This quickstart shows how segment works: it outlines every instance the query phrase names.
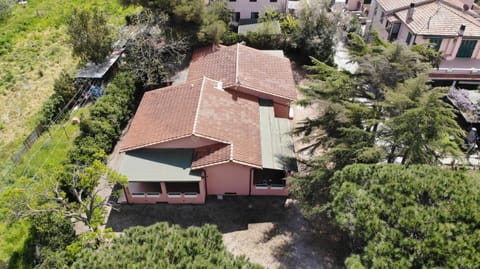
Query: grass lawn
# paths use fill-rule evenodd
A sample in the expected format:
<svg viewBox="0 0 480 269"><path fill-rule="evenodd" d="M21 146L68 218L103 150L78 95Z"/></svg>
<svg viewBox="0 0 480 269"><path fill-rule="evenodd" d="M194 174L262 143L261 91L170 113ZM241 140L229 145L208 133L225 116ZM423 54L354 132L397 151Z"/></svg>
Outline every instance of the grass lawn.
<svg viewBox="0 0 480 269"><path fill-rule="evenodd" d="M70 119L64 122L51 127L50 132L46 132L40 137L32 148L23 158L22 163L14 167L10 172L11 177L17 179L23 176L30 178L36 176L33 181L41 180L50 174L61 166L62 162L66 160L67 154L72 145L75 138L80 132L78 125L72 125ZM0 268L2 268L2 264L6 264L11 256L15 252L22 253L25 243L29 236L28 230L29 226L28 221L17 222L8 224L5 220L0 220ZM78 116L89 107L87 106L74 112L72 116ZM23 188L23 182L11 182L15 188ZM4 184L2 187L6 188L8 184Z"/></svg>
<svg viewBox="0 0 480 269"><path fill-rule="evenodd" d="M98 8L106 13L111 24L118 27L124 25L124 18L126 14L131 14L139 11L139 8L124 8L115 0L30 0L25 7L15 6L12 10L11 14L0 22L0 164L14 152L18 146L35 125L36 115L44 101L53 93L53 81L63 69L73 73L79 60L71 57L71 49L67 42L66 21L74 8Z"/></svg>
<svg viewBox="0 0 480 269"><path fill-rule="evenodd" d="M97 8L105 12L111 24L117 28L125 24L125 15L136 13L141 9L136 7L125 8L120 5L117 0L31 0L23 7L18 5L13 7L10 15L0 21L0 193L11 187L25 188L18 179L24 176L34 180L42 180L41 175L47 175L59 167L66 158L73 141L80 131L78 125L72 125L68 120L51 128L49 132L45 132L24 157L22 163L18 165L14 165L10 158L17 150L28 133L35 127L37 114L43 103L53 92L53 84L55 79L63 69L73 74L76 72L78 60L71 56L71 49L66 31L66 23L72 11L76 8ZM25 221L10 223L0 219L0 268L5 268L13 253L22 254L28 236L29 223ZM0 213L9 208L2 207ZM21 267L31 267L22 263ZM73 114L77 115L82 111L77 111Z"/></svg>

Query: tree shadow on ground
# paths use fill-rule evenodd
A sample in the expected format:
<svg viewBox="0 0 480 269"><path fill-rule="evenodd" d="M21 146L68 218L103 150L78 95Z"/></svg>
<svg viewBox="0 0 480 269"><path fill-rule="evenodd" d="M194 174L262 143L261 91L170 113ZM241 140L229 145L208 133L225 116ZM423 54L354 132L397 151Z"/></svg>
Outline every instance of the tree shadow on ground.
<svg viewBox="0 0 480 269"><path fill-rule="evenodd" d="M265 243L277 236L287 235L290 239L272 249L273 255L285 268L322 268L326 269L335 268L344 268L343 264L345 259L349 254L348 245L341 232L326 219L316 221L322 223L316 223L315 228L310 225L303 217L296 205L291 205L288 209L286 218L288 221L276 224L267 232L266 232L262 241Z"/></svg>
<svg viewBox="0 0 480 269"><path fill-rule="evenodd" d="M158 222L165 221L171 224L177 224L184 228L191 226L201 226L205 224L215 224L222 233L226 233L235 231L248 229L248 224L267 222L283 222L286 216L284 207L285 197L266 197L224 196L224 200L218 200L214 197L207 197L206 203L202 205L188 205L182 204L178 205L166 204L130 205L121 205L115 208L119 209L111 212L106 226L111 228L116 232L120 232L130 227L137 226L148 226Z"/></svg>

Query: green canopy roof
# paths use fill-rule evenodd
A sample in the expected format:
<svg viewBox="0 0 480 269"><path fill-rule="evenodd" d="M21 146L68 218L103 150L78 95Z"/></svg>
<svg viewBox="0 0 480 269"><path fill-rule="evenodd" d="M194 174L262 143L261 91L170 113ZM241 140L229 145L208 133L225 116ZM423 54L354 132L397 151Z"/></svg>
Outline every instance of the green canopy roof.
<svg viewBox="0 0 480 269"><path fill-rule="evenodd" d="M197 181L201 181L201 171L191 171L191 166L193 155L193 149L139 149L124 153L121 158L120 173L124 174L131 181L154 182L166 182Z"/></svg>
<svg viewBox="0 0 480 269"><path fill-rule="evenodd" d="M287 119L275 117L273 105L271 101L265 100L260 100L260 122L261 140L262 162L263 168L282 170L295 170L295 167L291 167L291 159L295 157L293 147L293 141L289 133L290 131L290 121Z"/></svg>

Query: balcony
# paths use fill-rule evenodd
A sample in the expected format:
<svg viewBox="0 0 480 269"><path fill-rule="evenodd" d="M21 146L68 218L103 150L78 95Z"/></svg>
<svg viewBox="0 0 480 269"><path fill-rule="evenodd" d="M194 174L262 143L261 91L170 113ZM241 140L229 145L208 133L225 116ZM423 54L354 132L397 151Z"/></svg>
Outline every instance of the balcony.
<svg viewBox="0 0 480 269"><path fill-rule="evenodd" d="M457 58L449 61L443 60L438 69L434 69L430 71L429 76L431 79L438 80L455 80L480 81L480 60L476 59L468 58Z"/></svg>

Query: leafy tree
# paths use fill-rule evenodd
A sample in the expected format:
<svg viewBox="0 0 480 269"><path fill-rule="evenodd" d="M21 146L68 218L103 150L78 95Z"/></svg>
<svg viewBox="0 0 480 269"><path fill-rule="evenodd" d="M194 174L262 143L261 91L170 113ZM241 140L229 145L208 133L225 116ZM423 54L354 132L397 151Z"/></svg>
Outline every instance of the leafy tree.
<svg viewBox="0 0 480 269"><path fill-rule="evenodd" d="M62 259L52 267L59 268L67 267L72 268L115 268L127 266L134 268L262 268L252 263L242 256L237 258L228 252L223 244L222 237L214 225L206 225L202 227L190 227L182 230L178 225L170 226L166 223L158 223L148 227L135 227L125 230L123 235L113 239L111 243L101 246L97 249L83 248L77 255L72 265L64 264ZM43 265L39 268L48 268Z"/></svg>
<svg viewBox="0 0 480 269"><path fill-rule="evenodd" d="M90 164L96 159L103 160L105 156L105 153L109 153L113 148L114 143L130 118L137 103L138 95L137 88L132 77L124 72L119 72L106 89L104 95L95 102L88 114L81 116L82 120L80 125L81 133L74 139L74 146L69 152L70 163L79 165Z"/></svg>
<svg viewBox="0 0 480 269"><path fill-rule="evenodd" d="M213 43L218 44L221 40L227 30L227 25L230 21L231 17L231 12L227 6L227 2L223 0L218 1L213 1L206 7L205 14L203 17L200 29L197 35L199 42L205 44L209 44Z"/></svg>
<svg viewBox="0 0 480 269"><path fill-rule="evenodd" d="M37 249L40 255L36 257L36 264L41 263L46 259L55 254L55 252L64 250L65 248L76 240L75 231L72 222L67 218L56 212L54 213L42 213L34 215L30 218L31 226L30 230L31 238L30 243L34 249Z"/></svg>
<svg viewBox="0 0 480 269"><path fill-rule="evenodd" d="M478 179L467 173L428 166L402 166L386 164L382 165L352 165L335 174L331 181L332 185L330 190L333 200L329 205L339 226L349 234L352 244L353 255L345 261L348 268L475 268L480 262L480 229L480 214L478 209L480 205Z"/></svg>
<svg viewBox="0 0 480 269"><path fill-rule="evenodd" d="M199 25L203 22L203 17L205 13L205 1L201 0L175 0L174 3L173 12L175 21L178 23L191 23Z"/></svg>
<svg viewBox="0 0 480 269"><path fill-rule="evenodd" d="M297 50L305 55L313 57L329 64L333 63L334 47L334 38L337 30L336 27L336 16L329 11L328 3L325 1L311 1L309 5L305 4L303 9L299 10L297 22L298 28L294 46Z"/></svg>
<svg viewBox="0 0 480 269"><path fill-rule="evenodd" d="M73 47L73 54L79 57L84 61L90 61L98 64L103 62L107 56L111 53L114 40L112 28L108 24L105 16L99 9L94 9L91 11L84 9L81 10L75 9L68 23L67 31L70 37L70 42Z"/></svg>
<svg viewBox="0 0 480 269"><path fill-rule="evenodd" d="M321 151L321 155L305 162L307 173L292 179L291 194L300 200L304 212L312 219L323 216L325 202L328 201L331 175L348 165L356 163L376 163L382 161L392 162L398 157L403 157L405 164L427 163L434 164L443 156L458 156L460 152L458 144L461 143L461 129L454 120L452 108L441 99L445 94L444 89L432 88L428 83L428 77L421 73L428 64L417 61L422 57L400 44L388 44L379 39L373 39L371 43L364 43L362 39L355 40L357 54L353 57L359 64L358 70L353 74L346 71L340 71L312 57L314 65L307 67L309 82L299 89L304 98L297 103L301 105L308 105L322 108L317 117L304 119L294 130L294 134L299 135L309 146L305 149Z"/></svg>
<svg viewBox="0 0 480 269"><path fill-rule="evenodd" d="M64 70L60 73L59 77L55 79L54 84L54 92L49 98L43 105L40 114L39 123L43 125L49 125L54 118L64 112L62 109L67 105L70 100L76 93L77 89L74 78L67 72Z"/></svg>
<svg viewBox="0 0 480 269"><path fill-rule="evenodd" d="M434 89L423 95L420 98L413 108L408 109L400 115L390 119L386 123L388 136L387 141L391 141L391 157L389 158L390 162L398 149L398 153L402 158L402 163L409 164L415 163L436 164L440 158L447 156L454 156L458 157L460 154L460 149L457 142L462 140L462 134L461 129L455 120L455 114L453 108L442 100L441 97L445 96L445 89Z"/></svg>
<svg viewBox="0 0 480 269"><path fill-rule="evenodd" d="M7 15L10 9L15 3L15 1L13 0L0 0L0 20Z"/></svg>
<svg viewBox="0 0 480 269"><path fill-rule="evenodd" d="M162 34L148 33L144 33L137 36L135 39L128 42L126 47L127 55L127 64L126 69L134 76L135 80L141 82L145 88L158 87L169 78L177 69L184 57L184 53L188 48L187 42L184 39L168 41Z"/></svg>
<svg viewBox="0 0 480 269"><path fill-rule="evenodd" d="M417 52L418 53L423 57L424 61L426 61L430 62L433 67L438 69L440 65L440 64L444 59L442 51L437 50L432 47L435 44L427 43L423 43L421 44L413 45L412 50Z"/></svg>
<svg viewBox="0 0 480 269"><path fill-rule="evenodd" d="M40 180L35 180L23 178L14 186L1 194L0 199L0 203L2 206L1 216L5 219L9 219L13 221L36 216L40 214L60 214L64 217L84 224L88 227L90 231L97 231L98 226L103 223L104 219L103 214L105 207L112 206L108 200L100 197L99 193L117 183L121 185L125 184L126 178L120 175L106 166L100 160L95 160L91 165L85 166L78 166L68 165L55 171L49 171L49 174L40 174Z"/></svg>

